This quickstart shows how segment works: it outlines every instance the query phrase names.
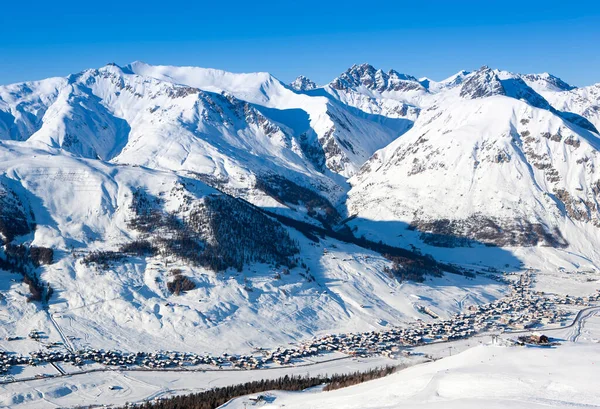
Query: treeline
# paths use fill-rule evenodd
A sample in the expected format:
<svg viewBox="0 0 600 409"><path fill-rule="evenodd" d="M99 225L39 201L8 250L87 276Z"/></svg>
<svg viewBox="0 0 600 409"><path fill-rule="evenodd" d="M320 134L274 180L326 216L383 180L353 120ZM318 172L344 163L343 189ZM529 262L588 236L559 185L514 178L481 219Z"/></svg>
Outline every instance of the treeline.
<svg viewBox="0 0 600 409"><path fill-rule="evenodd" d="M438 262L430 255L424 255L419 252L401 248L395 247L379 242L370 241L364 237L355 237L348 228L337 230L323 228L264 210L262 210L266 213L280 221L283 224L287 225L296 229L302 233L308 238L316 242L321 237L328 236L344 242L352 243L364 248L378 252L394 263L392 267L387 269L388 274L400 280L423 281L426 275L439 276L444 272L469 276L473 274L452 264L442 263Z"/></svg>
<svg viewBox="0 0 600 409"><path fill-rule="evenodd" d="M15 192L6 185L6 182L0 181L0 244L10 243L15 237L25 235L34 231L36 226L32 214L27 214L25 207Z"/></svg>
<svg viewBox="0 0 600 409"><path fill-rule="evenodd" d="M28 297L28 301L48 302L54 291L48 283L44 284L40 278L35 273L35 268L47 264L53 264L54 251L51 248L20 245L15 245L10 243L4 246L4 258L0 258L0 268L11 272L21 274L23 278L23 282L27 285L30 293Z"/></svg>
<svg viewBox="0 0 600 409"><path fill-rule="evenodd" d="M165 256L172 256L215 271L222 271L232 267L240 271L246 263L258 262L291 267L295 266L295 256L299 251L298 243L294 241L280 224L253 206L241 200L222 194L210 195L192 204L189 216L180 218L163 210L161 200L153 197L143 190L134 191L131 208L135 215L128 223L129 227L144 233L144 237L121 247L118 252L107 252L91 254L84 261L104 265L125 253L142 255L159 253Z"/></svg>
<svg viewBox="0 0 600 409"><path fill-rule="evenodd" d="M325 198L313 191L305 187L299 185L279 175L265 175L261 176L257 176L255 187L280 202L284 204L304 205L307 210L307 214L328 226L338 223L341 219L339 214L333 205Z"/></svg>
<svg viewBox="0 0 600 409"><path fill-rule="evenodd" d="M357 371L353 373L337 377L332 378L324 388L323 391L330 391L347 387L369 381L387 376L397 371L402 367L399 366L387 366L383 368L378 368L363 372Z"/></svg>
<svg viewBox="0 0 600 409"><path fill-rule="evenodd" d="M291 238L286 230L277 222L247 203L226 195L211 195L206 197L190 214L186 222L192 230L200 234L205 240L205 247L202 253L203 263L214 270L219 271L231 267L241 270L244 264L255 262L283 265L291 268L295 266L293 256L299 252L299 244Z"/></svg>
<svg viewBox="0 0 600 409"><path fill-rule="evenodd" d="M326 375L313 377L288 375L276 379L252 381L241 384L224 387L216 388L200 393L172 397L153 402L146 402L136 407L143 409L214 409L237 397L274 390L291 391L301 391L313 387L326 384L325 390L333 390L353 385L383 377L395 372L399 367L389 367L378 368L363 372L357 372L349 374L338 374L331 376Z"/></svg>

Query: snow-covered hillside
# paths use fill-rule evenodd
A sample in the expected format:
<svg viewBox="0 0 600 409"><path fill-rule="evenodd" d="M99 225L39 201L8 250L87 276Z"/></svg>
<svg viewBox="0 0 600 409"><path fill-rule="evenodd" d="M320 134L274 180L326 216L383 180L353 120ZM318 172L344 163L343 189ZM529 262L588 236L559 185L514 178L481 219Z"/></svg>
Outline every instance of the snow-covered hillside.
<svg viewBox="0 0 600 409"><path fill-rule="evenodd" d="M550 75L521 75L484 67L473 72L462 71L440 82L365 65L355 65L321 88L303 76L289 86L267 73L238 74L196 67L153 66L138 62L122 67L113 64L64 77L0 86L0 262L23 275L0 273L5 277L0 304L7 317L0 328L2 337L43 329L51 338L71 339L72 347L97 346L132 349L176 348L218 352L276 345L326 332L380 329L422 318L414 303L424 302L441 317L460 311L465 304L486 302L503 295L503 285L488 278L441 274L452 266L439 264L425 254L479 271L488 268L515 271L523 267L589 269L593 279L576 287L581 294L596 285L598 258L596 247L600 229L597 117L589 113L598 102L593 87L577 89ZM437 272L421 283L399 282L391 269L414 272L415 260ZM52 264L28 259L30 248L55 254ZM10 344L24 351L31 344ZM32 287L41 302L31 298Z"/></svg>
<svg viewBox="0 0 600 409"><path fill-rule="evenodd" d="M397 233L405 229L404 235L414 235L413 228L426 243L444 246L471 246L476 242L513 247L531 246L568 247L595 257L595 243L598 239L599 213L598 134L572 122L516 76L485 67L467 77L461 86L431 97L436 102L422 112L412 129L372 157L351 180L353 187L348 196L348 213L356 217L349 223L371 237L397 243L403 240ZM398 222L398 229L377 228L387 222Z"/></svg>
<svg viewBox="0 0 600 409"><path fill-rule="evenodd" d="M597 344L561 346L557 349L514 348L487 346L475 347L458 355L434 362L406 369L384 378L329 392L322 392L317 389L300 392L267 392L268 401L263 407L267 409L292 408L378 409L389 408L422 408L426 409L441 408L523 408L584 408L596 406L600 396L595 385L596 364L599 357ZM228 409L242 409L245 396L222 407Z"/></svg>

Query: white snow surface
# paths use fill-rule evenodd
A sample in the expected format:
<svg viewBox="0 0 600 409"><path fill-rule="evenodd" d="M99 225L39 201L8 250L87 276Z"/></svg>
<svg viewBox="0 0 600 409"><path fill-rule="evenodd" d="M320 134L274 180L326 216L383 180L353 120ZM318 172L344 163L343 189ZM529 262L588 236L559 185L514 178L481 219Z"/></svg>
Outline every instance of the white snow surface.
<svg viewBox="0 0 600 409"><path fill-rule="evenodd" d="M351 409L413 408L508 408L583 408L596 407L600 399L600 392L596 386L600 349L597 344L575 345L568 344L555 349L478 346L456 355L434 362L411 367L384 378L330 392L310 391L296 393L274 392L267 394L271 402L261 406L266 409L287 408ZM229 409L243 408L247 397L237 399L221 407Z"/></svg>

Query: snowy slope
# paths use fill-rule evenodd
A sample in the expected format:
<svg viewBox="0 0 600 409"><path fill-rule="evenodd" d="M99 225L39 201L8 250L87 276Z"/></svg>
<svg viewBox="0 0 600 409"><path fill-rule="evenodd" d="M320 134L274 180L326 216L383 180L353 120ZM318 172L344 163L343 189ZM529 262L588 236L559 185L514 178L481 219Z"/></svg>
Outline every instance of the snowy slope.
<svg viewBox="0 0 600 409"><path fill-rule="evenodd" d="M333 185L313 166L315 146L310 146L311 141L299 141L299 134L268 119L252 106L231 96L204 92L197 89L129 74L115 66L107 66L97 70L89 70L58 82L59 86L51 87L58 81L52 80L36 87L27 84L2 88L12 98L6 104L5 126L13 130L4 134L5 139L27 140L31 145L61 149L81 157L94 158L167 170L184 170L221 178L231 177L236 181L268 170L280 173L298 173L308 175ZM28 110L28 115L19 114L20 110ZM46 96L48 87L54 92ZM29 106L22 101L34 101ZM30 118L37 114L35 121ZM312 152L307 154L303 148Z"/></svg>
<svg viewBox="0 0 600 409"><path fill-rule="evenodd" d="M420 238L446 246L472 245L456 239L469 238L480 242L504 246L541 246L561 247L581 242L590 256L596 255L593 244L598 237L599 213L598 135L568 121L538 94L532 93L523 81L485 67L469 77L462 86L439 95L435 105L423 111L412 129L372 157L351 180L353 187L348 196L348 213L357 217L349 224L364 227L371 238L381 238L392 243L398 243L398 233L413 228L425 233ZM376 225L386 221L399 223L398 228L376 233Z"/></svg>
<svg viewBox="0 0 600 409"><path fill-rule="evenodd" d="M597 345L590 344L578 345L570 344L554 349L481 346L442 360L409 368L384 378L329 392L321 392L317 390L298 392L270 392L270 402L262 406L266 409L287 408L334 408L338 409L365 408L379 409L388 408L508 408L582 408L595 407L600 398L595 382L596 365L600 357ZM244 397L223 406L228 409L243 408Z"/></svg>
<svg viewBox="0 0 600 409"><path fill-rule="evenodd" d="M40 278L55 290L46 312L39 303L27 303L28 291L15 274L3 273L0 338L27 333L34 329L42 331L54 342L70 336L74 348L92 347L113 348L135 351L167 348L205 352L248 351L255 347L272 347L330 331L363 331L411 321L420 315L413 305L415 299L424 296L443 317L459 311L465 298L474 303L487 302L502 295L504 290L501 284L483 279L475 281L458 276L442 277L420 284L400 284L382 271L390 262L378 254L353 245L327 239L314 243L293 229L286 229L298 246L301 263L287 271L274 263L247 262L238 272L234 269L219 272L195 263L173 251L142 255L128 254L104 267L83 262L92 251L118 251L125 244L143 238L158 244L172 235L167 228L154 231L136 228L131 222L136 219L134 199L141 190L162 209L180 220L192 219L193 209L205 202L208 196L223 195L200 181L171 172L111 163L28 147L21 142L0 143L0 172L5 175L2 181L21 197L23 215L30 213L38 227L20 233L13 241L55 249L55 263L37 269ZM181 295L171 294L167 287L176 268L195 283L196 288ZM4 346L27 353L28 341L16 341ZM217 214L209 223L227 223ZM1 200L14 203L7 190ZM151 218L156 228L163 223Z"/></svg>
<svg viewBox="0 0 600 409"><path fill-rule="evenodd" d="M411 121L368 115L327 98L297 94L268 74L236 74L196 68L152 67L138 62L123 68L111 65L58 79L0 87L0 139L26 140L29 145L52 151L57 148L78 156L169 171L188 172L219 184L221 188L259 204L278 208L278 203L253 189L257 178L274 173L316 191L336 203L347 188L337 173L348 176L354 173L374 151L386 145L411 126Z"/></svg>
<svg viewBox="0 0 600 409"><path fill-rule="evenodd" d="M218 70L193 67L151 66L137 61L125 68L143 76L186 85L213 92L227 92L242 100L271 109L272 114L290 128L297 129L299 134L305 134L308 139L316 137L323 150L327 167L333 171L344 176L352 175L374 151L386 145L408 129L412 123L409 119L405 120L393 120L389 118L366 115L319 93L311 94L297 93L267 73L235 74ZM298 130L299 125L304 128Z"/></svg>
<svg viewBox="0 0 600 409"><path fill-rule="evenodd" d="M600 84L595 84L590 86L569 90L562 92L550 92L544 94L550 103L558 109L576 113L587 119L598 128L600 127Z"/></svg>

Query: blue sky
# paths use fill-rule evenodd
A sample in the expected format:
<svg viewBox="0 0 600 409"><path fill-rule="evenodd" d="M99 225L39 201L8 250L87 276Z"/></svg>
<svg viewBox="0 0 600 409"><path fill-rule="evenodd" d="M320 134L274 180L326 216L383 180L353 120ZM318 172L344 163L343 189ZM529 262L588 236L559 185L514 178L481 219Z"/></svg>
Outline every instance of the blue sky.
<svg viewBox="0 0 600 409"><path fill-rule="evenodd" d="M377 67L440 80L462 69L471 70L483 65L524 73L548 71L575 85L585 85L600 82L600 1L520 1L506 0L501 2L465 1L380 2L372 1L264 1L214 0L209 2L172 0L164 1L39 1L3 3L0 10L0 84L64 75L113 62L123 65L138 59L152 64L195 65L239 72L268 71L287 82L302 73L319 83L328 82L354 63L368 62Z"/></svg>

